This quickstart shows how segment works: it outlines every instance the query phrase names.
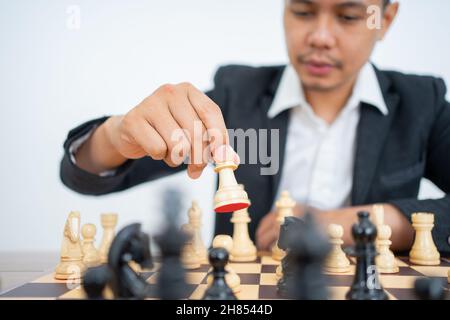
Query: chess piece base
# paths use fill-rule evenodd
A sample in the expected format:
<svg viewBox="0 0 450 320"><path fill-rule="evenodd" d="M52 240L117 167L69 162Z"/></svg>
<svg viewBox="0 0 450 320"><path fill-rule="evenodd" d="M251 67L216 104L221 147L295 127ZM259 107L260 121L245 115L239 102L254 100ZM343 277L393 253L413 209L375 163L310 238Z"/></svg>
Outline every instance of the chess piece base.
<svg viewBox="0 0 450 320"><path fill-rule="evenodd" d="M82 275L86 268L82 261L76 260L74 261L60 261L55 270L54 278L58 280L79 279L81 279Z"/></svg>

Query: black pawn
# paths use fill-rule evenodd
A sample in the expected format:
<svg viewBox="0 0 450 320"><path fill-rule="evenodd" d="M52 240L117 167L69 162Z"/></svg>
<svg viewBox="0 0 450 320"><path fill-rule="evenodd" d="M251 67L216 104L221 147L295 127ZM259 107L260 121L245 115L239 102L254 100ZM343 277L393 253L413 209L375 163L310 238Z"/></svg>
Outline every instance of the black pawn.
<svg viewBox="0 0 450 320"><path fill-rule="evenodd" d="M375 262L375 258L377 254L376 248L374 243L377 235L377 231L375 225L370 221L368 212L358 212L358 223L354 224L352 228L352 235L355 242L355 246L354 255L357 261L356 266L356 271L353 283L349 291L346 295L346 298L352 300L387 300L388 296L382 287L379 281L378 272Z"/></svg>
<svg viewBox="0 0 450 320"><path fill-rule="evenodd" d="M424 300L445 300L445 293L444 288L445 284L443 279L437 278L420 278L415 281L415 293L419 299Z"/></svg>
<svg viewBox="0 0 450 320"><path fill-rule="evenodd" d="M104 299L103 292L107 284L110 279L110 271L106 265L90 268L84 273L83 280L83 288L86 294L88 299L95 300L100 300Z"/></svg>
<svg viewBox="0 0 450 320"><path fill-rule="evenodd" d="M225 266L227 265L229 257L227 250L223 248L213 248L209 250L209 261L213 269L212 273L213 277L213 280L210 286L206 291L203 297L203 300L236 300L236 298L232 291L225 281L225 274L226 276Z"/></svg>

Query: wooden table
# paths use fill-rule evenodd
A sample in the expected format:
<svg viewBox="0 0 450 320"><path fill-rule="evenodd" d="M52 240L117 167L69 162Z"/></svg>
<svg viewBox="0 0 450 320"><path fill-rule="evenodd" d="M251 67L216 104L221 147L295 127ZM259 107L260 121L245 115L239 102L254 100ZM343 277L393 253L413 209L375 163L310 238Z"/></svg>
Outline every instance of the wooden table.
<svg viewBox="0 0 450 320"><path fill-rule="evenodd" d="M23 284L36 278L43 274L47 273L55 267L58 262L58 252L0 252L0 293Z"/></svg>

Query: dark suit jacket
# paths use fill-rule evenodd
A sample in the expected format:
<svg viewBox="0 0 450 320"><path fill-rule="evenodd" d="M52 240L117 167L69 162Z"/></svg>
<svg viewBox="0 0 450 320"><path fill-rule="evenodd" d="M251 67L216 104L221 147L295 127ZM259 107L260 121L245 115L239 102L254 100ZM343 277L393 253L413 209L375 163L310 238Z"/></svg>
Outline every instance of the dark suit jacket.
<svg viewBox="0 0 450 320"><path fill-rule="evenodd" d="M449 237L450 233L450 104L445 100L446 88L443 80L431 77L401 74L397 72L375 70L390 114L384 117L378 109L363 103L361 107L361 116L358 127L353 187L351 198L352 205L386 202L396 206L409 218L413 212L431 212L435 214L434 240L440 252L450 252ZM242 164L235 173L238 182L244 184L252 203L249 209L252 220L249 228L252 239L260 219L271 209L279 184L284 155L289 111L284 111L271 120L266 114L273 100L284 66L258 67L234 66L220 67L214 78L215 86L208 94L221 108L228 128L280 129L280 169L275 176L260 175L261 164ZM71 131L64 145L65 153L61 163L61 179L66 186L80 193L94 195L100 195L123 190L144 182L151 181L183 169L185 167L170 168L161 161L155 161L147 157L126 162L113 177L100 177L81 170L70 161L68 150L73 141L104 121L106 117L84 123ZM427 177L447 194L444 198L436 200L417 200L421 177ZM215 234L231 233L232 226L229 222L230 215L217 214Z"/></svg>

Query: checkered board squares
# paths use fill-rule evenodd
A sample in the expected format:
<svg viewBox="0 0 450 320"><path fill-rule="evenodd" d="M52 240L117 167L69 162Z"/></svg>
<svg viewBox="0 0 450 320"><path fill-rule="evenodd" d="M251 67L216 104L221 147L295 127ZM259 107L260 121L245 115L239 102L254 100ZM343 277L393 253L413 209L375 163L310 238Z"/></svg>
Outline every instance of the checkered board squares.
<svg viewBox="0 0 450 320"><path fill-rule="evenodd" d="M240 276L241 283L240 291L237 295L238 299L246 300L271 299L281 299L277 292L277 286L276 269L279 263L266 254L260 254L256 261L250 262L229 263L230 267ZM416 299L413 288L415 280L420 277L435 277L445 279L445 291L450 292L450 285L446 283L447 273L450 268L450 259L443 258L439 266L422 266L410 265L408 259L401 257L397 259L400 271L395 274L380 274L380 281L391 300L405 300ZM0 299L84 299L85 295L79 283L68 283L53 278L53 274L47 274L31 282L0 295ZM353 281L355 271L354 258L352 262L351 270L346 273L338 274L326 273L325 276L329 291L329 298L339 300L344 299L347 292ZM207 277L210 270L210 265L202 265L199 269L186 270L186 278L188 285L188 291L184 299L201 299L207 287ZM153 292L148 299L157 299L156 284L160 265L157 261L153 270L138 270L151 286ZM106 289L105 296L111 299L112 293Z"/></svg>

